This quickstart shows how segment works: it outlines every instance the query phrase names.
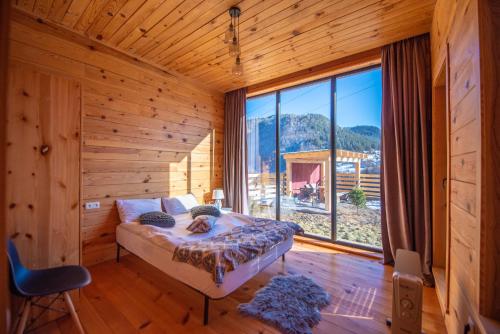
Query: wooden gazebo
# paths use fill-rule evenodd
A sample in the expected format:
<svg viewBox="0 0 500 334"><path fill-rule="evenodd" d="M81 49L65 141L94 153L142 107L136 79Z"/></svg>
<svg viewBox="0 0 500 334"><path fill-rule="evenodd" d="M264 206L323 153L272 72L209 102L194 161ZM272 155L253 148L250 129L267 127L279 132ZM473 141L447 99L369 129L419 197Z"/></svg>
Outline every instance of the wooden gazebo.
<svg viewBox="0 0 500 334"><path fill-rule="evenodd" d="M286 183L287 195L292 196L294 192L294 169L296 174L300 170L296 164L319 165L319 176L321 185L324 189L325 205L326 210L330 211L331 195L331 182L330 177L331 155L330 150L319 150L313 151L287 153L283 155L286 162ZM368 158L368 154L364 153L336 149L336 162L349 162L354 164L355 171L354 176L357 184L361 183L361 175L360 170L361 161Z"/></svg>

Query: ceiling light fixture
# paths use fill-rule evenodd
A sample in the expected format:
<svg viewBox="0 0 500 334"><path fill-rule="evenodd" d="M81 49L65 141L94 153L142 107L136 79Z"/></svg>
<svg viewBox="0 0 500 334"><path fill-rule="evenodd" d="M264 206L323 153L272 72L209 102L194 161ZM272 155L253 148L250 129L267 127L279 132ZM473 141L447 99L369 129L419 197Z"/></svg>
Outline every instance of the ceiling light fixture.
<svg viewBox="0 0 500 334"><path fill-rule="evenodd" d="M229 44L229 55L235 58L235 63L232 69L232 74L238 76L242 75L243 71L243 67L240 60L241 49L240 46L240 36L239 19L241 12L240 8L236 7L231 7L229 10L229 14L231 19L230 24L225 34L224 39L224 43Z"/></svg>

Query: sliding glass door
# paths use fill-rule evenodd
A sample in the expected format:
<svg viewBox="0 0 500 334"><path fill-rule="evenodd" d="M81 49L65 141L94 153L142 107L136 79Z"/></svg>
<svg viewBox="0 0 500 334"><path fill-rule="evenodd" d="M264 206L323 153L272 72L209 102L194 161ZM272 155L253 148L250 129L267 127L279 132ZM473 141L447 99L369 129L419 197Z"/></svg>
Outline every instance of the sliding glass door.
<svg viewBox="0 0 500 334"><path fill-rule="evenodd" d="M248 175L248 187L249 213L256 217L276 219L276 157L277 153L276 146L276 93L261 96L247 100L247 153Z"/></svg>
<svg viewBox="0 0 500 334"><path fill-rule="evenodd" d="M279 126L280 174L281 181L279 215L280 219L295 222L302 226L305 233L326 238L330 238L332 233L330 202L328 198L329 190L331 131L331 80L325 80L284 90L280 92Z"/></svg>
<svg viewBox="0 0 500 334"><path fill-rule="evenodd" d="M247 99L247 136L250 215L296 222L303 227L307 235L316 238L368 248L380 248L380 162L381 71L379 67L368 69L305 84Z"/></svg>
<svg viewBox="0 0 500 334"><path fill-rule="evenodd" d="M381 124L381 72L380 67L343 76L336 77L336 103L335 114L336 118L335 137L336 159L335 178L336 192L335 235L337 241L369 247L381 248L380 193L380 165L381 161L380 148Z"/></svg>

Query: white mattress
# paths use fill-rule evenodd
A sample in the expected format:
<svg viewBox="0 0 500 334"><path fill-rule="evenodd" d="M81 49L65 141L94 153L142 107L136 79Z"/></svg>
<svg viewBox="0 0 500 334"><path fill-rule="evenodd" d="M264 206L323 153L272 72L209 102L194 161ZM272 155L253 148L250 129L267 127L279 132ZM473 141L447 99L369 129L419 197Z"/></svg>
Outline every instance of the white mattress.
<svg viewBox="0 0 500 334"><path fill-rule="evenodd" d="M231 230L233 227L250 223L247 217L236 214L224 214L218 220L213 230L207 233L194 234L185 229L192 221L189 214L175 216L176 224L173 228L162 228L146 225L142 225L137 222L117 225L116 234L117 242L126 249L170 276L188 285L214 299L225 297L273 262L292 247L293 237L278 244L268 252L259 257L241 265L233 271L226 273L222 284L216 285L212 278L211 273L188 264L172 260L173 252L178 244L187 241L198 240L210 237Z"/></svg>

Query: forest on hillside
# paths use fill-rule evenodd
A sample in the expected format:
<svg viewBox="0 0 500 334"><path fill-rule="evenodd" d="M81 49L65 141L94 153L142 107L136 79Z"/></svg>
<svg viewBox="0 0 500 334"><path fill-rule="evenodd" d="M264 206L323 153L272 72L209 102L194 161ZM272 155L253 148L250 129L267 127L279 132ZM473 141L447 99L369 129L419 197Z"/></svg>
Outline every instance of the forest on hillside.
<svg viewBox="0 0 500 334"><path fill-rule="evenodd" d="M325 116L318 114L294 115L296 114L285 114L280 117L280 149L281 153L330 149L330 120ZM361 152L376 150L380 150L380 128L373 126L362 125L353 127L336 127L336 148L339 149ZM261 160L266 161L272 166L274 165L276 120L274 115L264 118L252 119L247 123L248 145L254 145L256 131L258 133L258 148Z"/></svg>

